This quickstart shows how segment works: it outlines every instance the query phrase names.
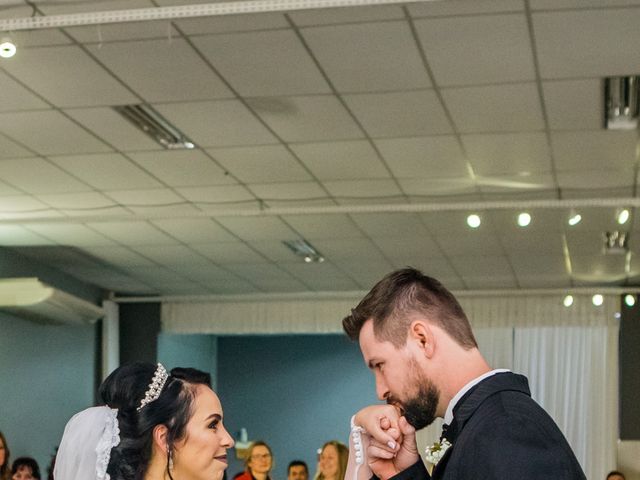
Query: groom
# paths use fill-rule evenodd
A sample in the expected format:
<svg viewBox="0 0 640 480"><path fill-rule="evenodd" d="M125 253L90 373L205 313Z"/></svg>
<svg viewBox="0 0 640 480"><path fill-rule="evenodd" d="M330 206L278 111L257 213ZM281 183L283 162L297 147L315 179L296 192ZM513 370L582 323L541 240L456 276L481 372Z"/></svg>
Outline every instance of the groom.
<svg viewBox="0 0 640 480"><path fill-rule="evenodd" d="M365 362L375 375L377 396L389 404L366 407L354 416L354 425L363 427L369 437L369 445L366 451L367 463L375 475L383 480L465 479L529 479L584 480L585 476L565 438L549 415L531 399L526 377L503 370L492 370L480 353L466 315L453 295L437 281L414 269L407 268L389 274L378 283L343 321L343 329L352 340L358 340ZM430 477L417 451L414 432L432 423L437 416L445 419L443 438L451 445L436 464Z"/></svg>

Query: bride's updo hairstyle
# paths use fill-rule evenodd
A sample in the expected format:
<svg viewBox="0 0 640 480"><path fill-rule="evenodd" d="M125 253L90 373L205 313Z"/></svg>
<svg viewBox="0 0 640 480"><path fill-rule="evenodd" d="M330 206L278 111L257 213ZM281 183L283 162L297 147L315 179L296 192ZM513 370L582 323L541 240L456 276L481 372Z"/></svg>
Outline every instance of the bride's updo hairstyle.
<svg viewBox="0 0 640 480"><path fill-rule="evenodd" d="M158 366L148 363L134 363L119 367L106 378L98 390L102 399L109 407L118 409L118 421L120 432L120 443L112 449L107 471L112 480L142 480L151 460L154 426L165 425L167 429L167 441L168 447L166 473L173 480L169 466L169 458L175 442L184 438L186 426L193 413L192 409L197 385L211 386L210 374L195 369L187 368L174 368L170 373L158 398L140 407Z"/></svg>

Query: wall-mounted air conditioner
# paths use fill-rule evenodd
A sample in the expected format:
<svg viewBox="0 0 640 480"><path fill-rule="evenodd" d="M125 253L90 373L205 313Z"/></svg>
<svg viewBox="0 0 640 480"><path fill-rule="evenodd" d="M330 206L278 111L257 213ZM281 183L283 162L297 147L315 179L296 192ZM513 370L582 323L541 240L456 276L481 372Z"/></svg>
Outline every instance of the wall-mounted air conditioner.
<svg viewBox="0 0 640 480"><path fill-rule="evenodd" d="M104 316L104 310L97 305L41 282L36 278L9 278L0 280L0 311L5 311L17 317L43 323L74 324L82 324L91 323Z"/></svg>

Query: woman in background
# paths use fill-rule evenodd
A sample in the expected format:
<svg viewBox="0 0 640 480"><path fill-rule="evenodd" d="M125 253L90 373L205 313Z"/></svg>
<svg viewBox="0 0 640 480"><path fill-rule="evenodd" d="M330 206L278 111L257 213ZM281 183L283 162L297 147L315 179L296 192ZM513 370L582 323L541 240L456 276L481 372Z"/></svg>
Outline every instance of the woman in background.
<svg viewBox="0 0 640 480"><path fill-rule="evenodd" d="M10 451L7 444L6 439L2 432L0 430L0 480L8 480L11 478L10 459Z"/></svg>
<svg viewBox="0 0 640 480"><path fill-rule="evenodd" d="M249 447L245 460L245 471L241 474L237 476L236 480L270 480L269 474L273 466L273 456L270 447L263 441L253 441Z"/></svg>
<svg viewBox="0 0 640 480"><path fill-rule="evenodd" d="M36 460L30 457L18 457L13 463L11 470L12 474L11 480L41 480L40 470Z"/></svg>
<svg viewBox="0 0 640 480"><path fill-rule="evenodd" d="M338 441L334 440L325 443L321 450L318 466L318 471L314 480L344 480L347 467L349 450L346 445Z"/></svg>

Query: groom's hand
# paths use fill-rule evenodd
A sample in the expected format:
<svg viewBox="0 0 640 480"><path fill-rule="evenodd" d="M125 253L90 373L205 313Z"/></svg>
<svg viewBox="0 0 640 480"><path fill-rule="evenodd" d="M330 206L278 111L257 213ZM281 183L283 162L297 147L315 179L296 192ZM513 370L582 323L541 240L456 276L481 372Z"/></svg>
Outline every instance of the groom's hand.
<svg viewBox="0 0 640 480"><path fill-rule="evenodd" d="M397 445L395 449L391 449L388 445L383 444L372 438L367 449L368 464L371 469L380 479L385 480L401 472L416 463L419 459L414 428L409 424L403 416L398 419ZM389 428L388 433L394 436L393 428Z"/></svg>

